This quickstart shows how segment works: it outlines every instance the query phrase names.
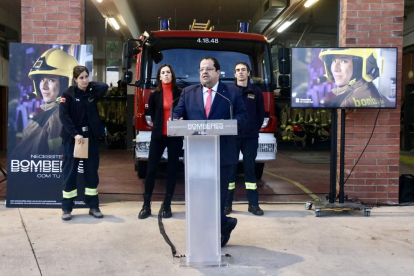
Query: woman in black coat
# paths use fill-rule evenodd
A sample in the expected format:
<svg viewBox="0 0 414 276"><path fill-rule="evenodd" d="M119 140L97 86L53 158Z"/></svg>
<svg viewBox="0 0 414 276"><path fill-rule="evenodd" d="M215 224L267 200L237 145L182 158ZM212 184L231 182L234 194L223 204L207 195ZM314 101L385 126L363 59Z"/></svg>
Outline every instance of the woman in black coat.
<svg viewBox="0 0 414 276"><path fill-rule="evenodd" d="M145 184L144 203L141 211L138 216L139 219L144 219L151 215L151 199L154 187L155 177L158 165L164 151L166 147L168 154L167 173L167 184L164 204L163 217L168 218L172 216L171 207L171 200L174 194L179 157L182 150L183 142L182 137L167 137L167 122L170 116L170 110L173 100L178 98L182 92L176 85L176 78L171 66L167 64L163 64L158 69L156 78L157 82L157 88L151 94L149 100L149 112L153 124L153 128L151 138L147 171ZM172 104L175 106L179 101L176 101Z"/></svg>

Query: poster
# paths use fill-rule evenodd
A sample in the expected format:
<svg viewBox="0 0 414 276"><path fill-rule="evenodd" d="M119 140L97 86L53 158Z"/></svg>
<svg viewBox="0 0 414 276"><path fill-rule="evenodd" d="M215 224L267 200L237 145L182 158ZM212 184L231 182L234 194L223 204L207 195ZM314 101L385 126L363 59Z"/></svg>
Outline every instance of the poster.
<svg viewBox="0 0 414 276"><path fill-rule="evenodd" d="M60 97L65 90L73 84L73 67L77 65L85 65L91 73L89 78L92 78L93 52L93 45L28 44L10 43L9 84L8 145L8 177L6 203L6 207L49 208L60 208L62 197L62 156L63 148L60 136L62 125L59 119L59 107ZM79 195L75 202L75 207L84 206L83 195ZM82 164L80 164L78 178L82 179Z"/></svg>
<svg viewBox="0 0 414 276"><path fill-rule="evenodd" d="M397 48L393 47L371 48L322 48L292 48L291 101L291 107L300 108L396 108L397 66Z"/></svg>

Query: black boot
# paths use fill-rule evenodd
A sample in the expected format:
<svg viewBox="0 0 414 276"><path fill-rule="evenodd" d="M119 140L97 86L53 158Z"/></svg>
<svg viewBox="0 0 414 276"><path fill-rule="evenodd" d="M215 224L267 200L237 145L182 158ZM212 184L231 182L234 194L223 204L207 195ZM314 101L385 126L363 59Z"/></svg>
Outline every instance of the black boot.
<svg viewBox="0 0 414 276"><path fill-rule="evenodd" d="M168 218L172 217L171 205L172 195L170 194L166 194L165 199L163 203L164 206L163 211L163 218Z"/></svg>
<svg viewBox="0 0 414 276"><path fill-rule="evenodd" d="M144 219L151 215L151 196L146 194L144 194L144 203L142 208L138 216L139 219Z"/></svg>
<svg viewBox="0 0 414 276"><path fill-rule="evenodd" d="M224 211L225 215L229 215L232 211L232 204L235 191L235 189L231 189L233 190L228 190L227 193L225 206L225 210Z"/></svg>
<svg viewBox="0 0 414 276"><path fill-rule="evenodd" d="M254 214L254 215L261 216L264 214L263 210L260 208L259 203L259 197L257 189L253 190L246 190L246 192L249 204L248 211Z"/></svg>

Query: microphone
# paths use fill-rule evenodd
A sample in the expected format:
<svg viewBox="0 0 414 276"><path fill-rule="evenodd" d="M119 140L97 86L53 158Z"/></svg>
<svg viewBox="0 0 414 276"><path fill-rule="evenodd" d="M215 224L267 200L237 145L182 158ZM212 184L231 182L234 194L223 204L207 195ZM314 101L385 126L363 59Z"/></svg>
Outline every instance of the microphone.
<svg viewBox="0 0 414 276"><path fill-rule="evenodd" d="M233 119L233 106L230 100L228 99L230 98L228 98L217 91L216 92L216 93L228 101L230 106L230 119ZM204 85L202 86L207 88L206 85Z"/></svg>
<svg viewBox="0 0 414 276"><path fill-rule="evenodd" d="M184 93L180 93L182 94L178 97L172 100L174 101L171 102L170 113L170 119L172 122L173 118L173 108L174 110L173 104L183 96L187 94L192 91L193 91L201 86L201 84L197 84L199 85L196 85L192 88Z"/></svg>
<svg viewBox="0 0 414 276"><path fill-rule="evenodd" d="M216 92L216 93L228 101L230 106L230 120L234 119L233 118L233 106L229 98L226 97L217 91Z"/></svg>

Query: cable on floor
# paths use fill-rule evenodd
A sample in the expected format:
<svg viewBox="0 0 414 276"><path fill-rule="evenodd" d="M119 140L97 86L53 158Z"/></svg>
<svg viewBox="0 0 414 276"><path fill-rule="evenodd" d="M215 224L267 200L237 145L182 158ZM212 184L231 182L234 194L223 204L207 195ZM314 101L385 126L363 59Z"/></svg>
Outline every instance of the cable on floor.
<svg viewBox="0 0 414 276"><path fill-rule="evenodd" d="M173 258L176 257L176 249L174 245L169 238L165 231L164 224L163 226L162 220L162 216L164 209L164 201L161 205L161 207L158 214L158 223L160 232L166 242L171 248L171 250Z"/></svg>

